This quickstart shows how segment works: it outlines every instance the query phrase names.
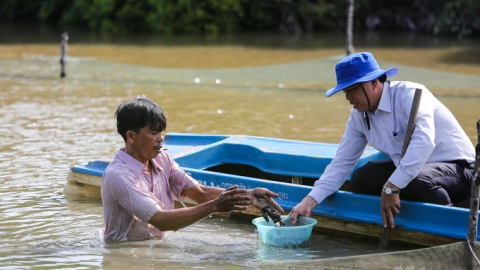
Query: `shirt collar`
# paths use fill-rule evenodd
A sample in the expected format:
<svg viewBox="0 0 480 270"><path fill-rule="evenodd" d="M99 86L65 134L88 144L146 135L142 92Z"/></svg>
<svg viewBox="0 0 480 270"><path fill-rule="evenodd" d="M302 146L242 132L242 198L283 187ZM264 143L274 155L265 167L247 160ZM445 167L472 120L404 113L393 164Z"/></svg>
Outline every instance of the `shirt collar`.
<svg viewBox="0 0 480 270"><path fill-rule="evenodd" d="M141 175L145 167L146 166L125 152L125 148L122 148L117 150L117 155L120 160L130 167L130 168L135 174L140 175ZM155 159L150 159L151 164L159 171L163 170L162 169L161 167Z"/></svg>
<svg viewBox="0 0 480 270"><path fill-rule="evenodd" d="M392 112L391 98L390 87L390 81L386 81L383 86L383 89L381 97L378 108L376 109L381 110L387 112Z"/></svg>

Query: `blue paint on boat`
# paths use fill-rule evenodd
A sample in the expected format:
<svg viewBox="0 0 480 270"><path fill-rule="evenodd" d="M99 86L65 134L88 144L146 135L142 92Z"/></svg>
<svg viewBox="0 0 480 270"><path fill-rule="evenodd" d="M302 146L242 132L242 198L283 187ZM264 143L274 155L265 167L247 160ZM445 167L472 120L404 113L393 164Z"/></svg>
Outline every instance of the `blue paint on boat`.
<svg viewBox="0 0 480 270"><path fill-rule="evenodd" d="M284 209L289 211L305 197L311 190L311 186L301 185L211 171L207 169L224 164L238 164L252 166L264 172L283 176L313 178L318 179L334 156L339 145L248 136L226 136L170 133L165 138L164 147L180 165L188 173L204 185L226 188L236 185L241 188L252 189L258 187L264 187L280 195L276 200ZM467 238L469 209L414 202L402 200L401 213L395 217L396 228L465 240ZM313 215L378 225L382 226L380 210L379 196L363 195L339 190L314 209ZM109 161L94 161L84 165L79 164L71 168L72 171L101 177ZM356 168L371 160L379 160L388 158L386 155L368 146Z"/></svg>
<svg viewBox="0 0 480 270"><path fill-rule="evenodd" d="M84 165L79 164L71 168L72 171L75 172L79 173L92 175L96 176L103 177L103 173L106 167L108 166L109 162L107 161L96 160L88 163Z"/></svg>

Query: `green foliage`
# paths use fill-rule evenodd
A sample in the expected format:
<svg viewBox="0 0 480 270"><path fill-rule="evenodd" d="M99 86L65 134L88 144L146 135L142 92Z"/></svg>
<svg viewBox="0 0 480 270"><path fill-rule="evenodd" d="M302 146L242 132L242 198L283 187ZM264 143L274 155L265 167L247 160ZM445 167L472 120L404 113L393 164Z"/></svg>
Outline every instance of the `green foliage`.
<svg viewBox="0 0 480 270"><path fill-rule="evenodd" d="M334 1L318 0L265 0L261 1L249 1L245 3L246 19L242 21L242 29L253 30L278 30L286 32L297 32L309 31L317 29L331 29L335 28L334 18L340 5Z"/></svg>
<svg viewBox="0 0 480 270"><path fill-rule="evenodd" d="M194 33L227 33L243 31L270 31L299 32L323 30L346 29L347 1L329 0L181 0L174 1L166 0L3 0L0 3L0 21L37 21L56 24L72 24L84 26L97 31L117 33L122 32ZM418 31L435 34L453 34L462 36L480 33L480 0L362 0L355 2L354 30L371 30Z"/></svg>
<svg viewBox="0 0 480 270"><path fill-rule="evenodd" d="M473 30L480 30L480 2L477 0L458 0L456 1L444 1L444 8L436 19L435 22L433 31L437 34L439 33L456 34L460 37L472 34Z"/></svg>
<svg viewBox="0 0 480 270"><path fill-rule="evenodd" d="M247 0L180 0L176 2L165 0L148 0L151 7L145 19L148 28L155 32L176 33L180 32L201 33L207 32L211 33L226 32L233 32L240 29L237 28L243 16L243 11L242 4Z"/></svg>
<svg viewBox="0 0 480 270"><path fill-rule="evenodd" d="M9 20L16 18L25 21L29 21L33 20L37 18L37 13L40 5L39 1L27 0L2 0L0 3L0 21Z"/></svg>
<svg viewBox="0 0 480 270"><path fill-rule="evenodd" d="M391 0L387 1L369 0L360 1L356 1L355 19L357 23L357 29L371 29L396 30L437 34L454 34L459 36L463 36L480 32L480 0Z"/></svg>
<svg viewBox="0 0 480 270"><path fill-rule="evenodd" d="M109 31L114 32L119 31L115 23L115 14L117 6L118 8L119 1L111 0L74 0L73 6L78 13L79 11L79 16L83 21L87 23L90 28L102 31Z"/></svg>

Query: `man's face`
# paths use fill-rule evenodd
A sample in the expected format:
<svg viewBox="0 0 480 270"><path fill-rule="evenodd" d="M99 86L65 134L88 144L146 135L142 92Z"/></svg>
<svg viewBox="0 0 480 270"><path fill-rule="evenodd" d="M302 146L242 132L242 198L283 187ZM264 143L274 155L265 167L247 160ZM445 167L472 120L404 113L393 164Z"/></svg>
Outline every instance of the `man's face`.
<svg viewBox="0 0 480 270"><path fill-rule="evenodd" d="M366 95L362 89L362 85L364 87L365 91L368 95L371 90L370 88L374 86L372 82L365 82L363 83L358 83L351 86L343 90L345 94L346 99L353 107L355 109L360 112L364 112L368 110L369 108L369 104ZM372 101L372 97L369 96L370 100L371 103Z"/></svg>
<svg viewBox="0 0 480 270"><path fill-rule="evenodd" d="M149 124L147 126L141 129L139 133L132 132L133 134L132 147L137 157L143 160L148 160L156 157L162 150L162 146L164 139L164 135L161 131L155 130L151 130Z"/></svg>

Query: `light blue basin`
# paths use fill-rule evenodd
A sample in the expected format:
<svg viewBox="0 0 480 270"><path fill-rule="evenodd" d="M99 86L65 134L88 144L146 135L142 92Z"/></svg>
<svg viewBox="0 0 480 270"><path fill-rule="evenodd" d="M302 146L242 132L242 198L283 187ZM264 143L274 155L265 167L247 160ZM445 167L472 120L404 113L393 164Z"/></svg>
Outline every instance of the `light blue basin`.
<svg viewBox="0 0 480 270"><path fill-rule="evenodd" d="M308 241L311 235L313 227L317 222L317 220L312 218L308 217L299 216L295 225L293 225L289 216L282 216L283 221L284 219L285 226L276 226L272 221L266 222L264 218L262 217L255 218L252 222L256 226L261 242L268 245L279 246L279 247L294 246L302 244Z"/></svg>

